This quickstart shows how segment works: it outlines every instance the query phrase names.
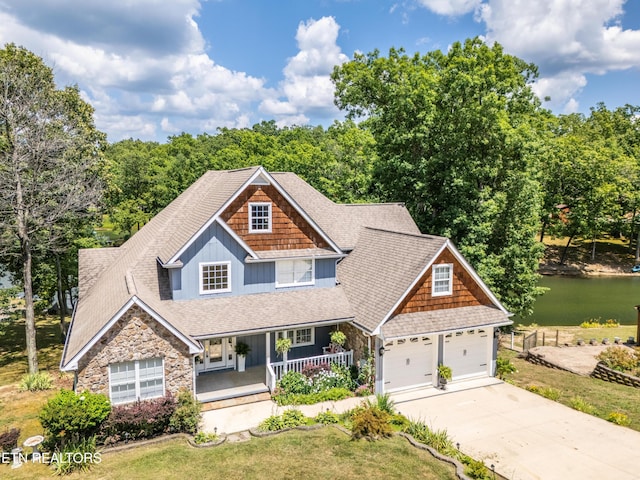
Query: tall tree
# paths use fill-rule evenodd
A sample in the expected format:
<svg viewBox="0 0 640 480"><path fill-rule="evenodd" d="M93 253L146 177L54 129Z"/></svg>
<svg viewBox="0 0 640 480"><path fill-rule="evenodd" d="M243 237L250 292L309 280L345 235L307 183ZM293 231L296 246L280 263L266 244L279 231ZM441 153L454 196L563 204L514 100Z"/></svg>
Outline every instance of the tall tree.
<svg viewBox="0 0 640 480"><path fill-rule="evenodd" d="M452 45L447 54L437 51L410 57L401 50L392 49L387 57L381 57L377 51L367 55L356 54L353 60L337 67L332 76L336 89L336 104L353 118L364 117L363 126L370 129L376 141L379 159L375 177L383 199L405 201L423 231L448 236L453 240L507 307L520 314L528 314L539 291L537 267L544 248L535 238L539 220L540 192L537 151L540 147L541 109L528 84L536 77L536 67L504 53L500 45L488 46L477 38Z"/></svg>
<svg viewBox="0 0 640 480"><path fill-rule="evenodd" d="M105 136L95 128L93 121L93 108L83 100L77 87L56 88L52 71L41 58L22 47L9 43L0 52L0 254L17 259L17 272L23 281L26 315L26 342L29 372L34 373L38 370L33 290L33 256L42 256L47 252L63 252L69 237L68 227L83 219L94 216L101 192L100 162Z"/></svg>

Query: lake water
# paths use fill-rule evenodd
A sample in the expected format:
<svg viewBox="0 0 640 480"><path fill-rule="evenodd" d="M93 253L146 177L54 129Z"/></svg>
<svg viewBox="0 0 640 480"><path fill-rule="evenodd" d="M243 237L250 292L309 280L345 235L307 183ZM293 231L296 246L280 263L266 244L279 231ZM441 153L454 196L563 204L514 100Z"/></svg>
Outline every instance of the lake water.
<svg viewBox="0 0 640 480"><path fill-rule="evenodd" d="M640 304L640 273L636 276L612 277L592 277L588 278L564 276L543 276L540 282L541 286L549 288L547 292L536 301L533 315L525 319L514 318L514 324L522 323L527 324L534 322L540 325L578 325L586 320L600 318L601 322L611 318L617 320L622 324L636 324L637 318L637 312L633 306Z"/></svg>

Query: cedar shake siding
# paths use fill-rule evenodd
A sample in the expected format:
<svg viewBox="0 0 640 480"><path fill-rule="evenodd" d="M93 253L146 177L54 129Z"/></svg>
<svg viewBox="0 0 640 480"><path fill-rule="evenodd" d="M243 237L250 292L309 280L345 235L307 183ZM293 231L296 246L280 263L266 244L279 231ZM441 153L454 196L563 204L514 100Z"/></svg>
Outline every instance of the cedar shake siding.
<svg viewBox="0 0 640 480"><path fill-rule="evenodd" d="M227 208L220 217L255 251L300 249L313 248L328 248L329 246L321 237L284 198L272 185L250 185ZM270 233L249 233L249 204L254 202L267 202L272 204L272 224Z"/></svg>
<svg viewBox="0 0 640 480"><path fill-rule="evenodd" d="M482 305L492 305L492 302L470 275L449 250L445 250L433 263L431 268L428 269L421 281L417 283L394 313L394 315L424 311ZM439 264L453 264L452 295L432 296L432 266Z"/></svg>
<svg viewBox="0 0 640 480"><path fill-rule="evenodd" d="M109 365L114 363L155 358L164 358L164 374L165 390L175 395L182 389L193 391L191 356L188 347L139 307L134 305L123 315L99 341L82 357L78 364L76 391L88 390L97 393L103 393L109 397Z"/></svg>

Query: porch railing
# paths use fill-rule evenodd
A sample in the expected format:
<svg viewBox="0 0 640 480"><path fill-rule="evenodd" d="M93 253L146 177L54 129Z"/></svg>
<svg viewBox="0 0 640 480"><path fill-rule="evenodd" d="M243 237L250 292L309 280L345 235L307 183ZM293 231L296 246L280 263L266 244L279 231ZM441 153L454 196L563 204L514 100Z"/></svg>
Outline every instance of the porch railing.
<svg viewBox="0 0 640 480"><path fill-rule="evenodd" d="M348 351L303 358L288 360L285 367L285 362L278 362L267 364L268 385L271 391L275 390L276 382L287 372L292 370L301 373L304 368L309 365L317 366L325 363L330 364L334 363L343 366L348 367L353 364L353 350Z"/></svg>

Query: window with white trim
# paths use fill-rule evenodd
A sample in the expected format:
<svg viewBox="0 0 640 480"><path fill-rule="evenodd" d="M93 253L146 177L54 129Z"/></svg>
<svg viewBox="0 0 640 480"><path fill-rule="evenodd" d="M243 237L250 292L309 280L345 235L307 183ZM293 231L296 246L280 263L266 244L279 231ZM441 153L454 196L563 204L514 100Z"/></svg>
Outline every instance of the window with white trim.
<svg viewBox="0 0 640 480"><path fill-rule="evenodd" d="M292 348L295 347L299 347L311 345L315 344L315 329L311 327L309 328L303 328L277 332L276 339L280 339L286 337L290 339Z"/></svg>
<svg viewBox="0 0 640 480"><path fill-rule="evenodd" d="M314 259L296 259L294 260L281 260L276 262L276 288L294 286L313 285L315 281L314 274Z"/></svg>
<svg viewBox="0 0 640 480"><path fill-rule="evenodd" d="M249 203L249 232L256 233L268 233L272 231L271 223L272 215L271 203L267 202Z"/></svg>
<svg viewBox="0 0 640 480"><path fill-rule="evenodd" d="M227 261L225 262L220 262L200 263L200 294L221 293L231 291L231 263Z"/></svg>
<svg viewBox="0 0 640 480"><path fill-rule="evenodd" d="M453 271L453 264L440 264L432 266L432 296L452 295Z"/></svg>
<svg viewBox="0 0 640 480"><path fill-rule="evenodd" d="M164 367L162 358L148 359L110 364L110 397L112 404L124 403L153 398L162 397L164 394Z"/></svg>

